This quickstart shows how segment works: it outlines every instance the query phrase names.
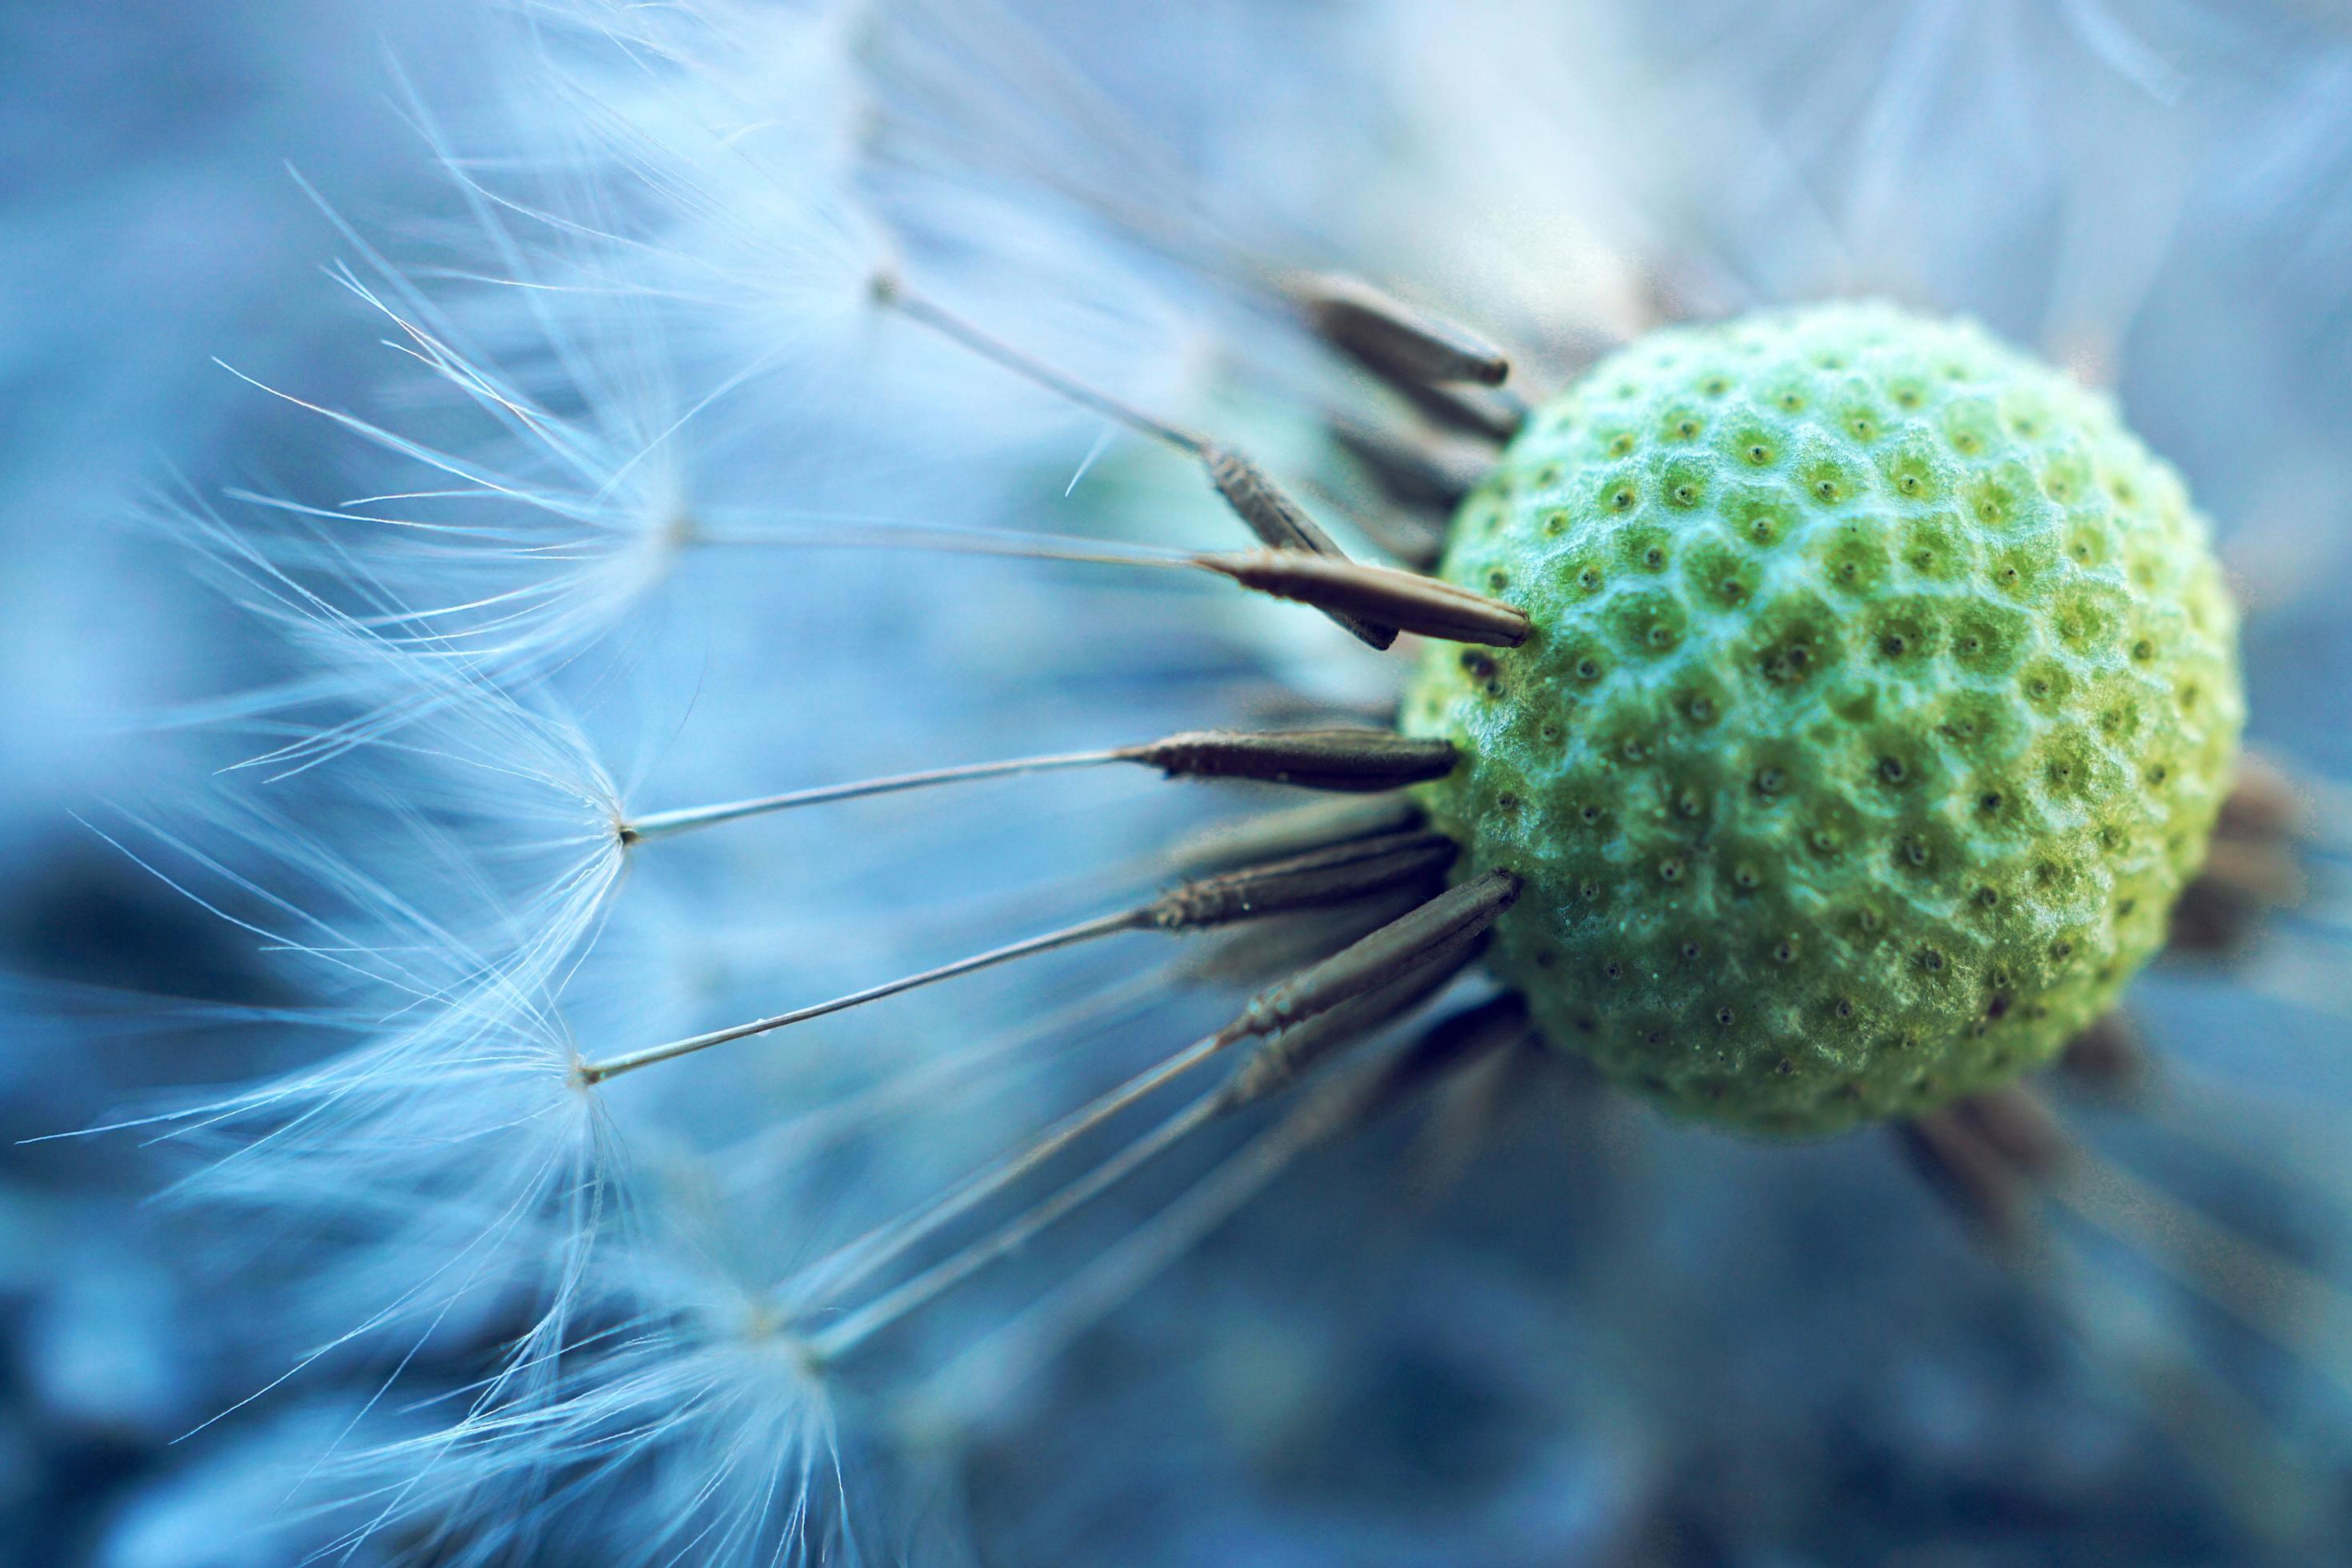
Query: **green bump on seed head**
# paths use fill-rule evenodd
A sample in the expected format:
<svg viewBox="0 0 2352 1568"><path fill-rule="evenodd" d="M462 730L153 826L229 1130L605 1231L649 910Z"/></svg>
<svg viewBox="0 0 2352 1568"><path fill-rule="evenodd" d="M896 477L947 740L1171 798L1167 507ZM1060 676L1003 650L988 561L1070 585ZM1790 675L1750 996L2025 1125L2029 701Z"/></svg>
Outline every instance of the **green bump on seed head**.
<svg viewBox="0 0 2352 1568"><path fill-rule="evenodd" d="M1532 418L1455 517L1443 575L1525 608L1536 633L1514 651L1432 644L1406 695L1406 731L1454 740L1465 761L1421 793L1437 825L1465 846L1463 875L1507 866L1526 890L1498 925L1493 963L1527 994L1546 1037L1671 1108L1755 1131L1809 1135L1918 1111L2035 1067L2104 1011L2165 939L2168 911L2200 858L2229 781L2242 714L2232 606L2179 478L2123 426L2110 402L1965 324L1843 302L1658 332L1612 355Z"/></svg>

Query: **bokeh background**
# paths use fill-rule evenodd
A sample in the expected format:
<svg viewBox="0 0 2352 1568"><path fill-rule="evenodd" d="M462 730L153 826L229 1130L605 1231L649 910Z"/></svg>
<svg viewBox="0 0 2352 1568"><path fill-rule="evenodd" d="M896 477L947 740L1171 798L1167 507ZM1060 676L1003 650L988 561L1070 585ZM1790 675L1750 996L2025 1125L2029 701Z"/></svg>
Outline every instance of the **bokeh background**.
<svg viewBox="0 0 2352 1568"><path fill-rule="evenodd" d="M1435 1173L1419 1129L1392 1127L1305 1164L930 1475L924 1502L866 1541L876 1561L1861 1564L2316 1563L2352 1560L2352 1314L2306 1316L2297 1343L2270 1343L2111 1239L2073 1235L2063 1309L2012 1276L1873 1137L1785 1151L1674 1128L1563 1073L1516 1085L1464 1168ZM238 1017L302 999L264 942L218 918L113 843L241 753L204 705L286 675L297 658L154 522L155 497L244 484L348 494L341 434L216 365L334 406L367 403L386 373L381 330L323 271L353 250L289 168L361 232L418 235L458 216L406 95L458 119L498 98L516 17L465 0L390 5L127 0L105 7L10 6L0 16L0 773L13 830L0 850L0 1557L139 1568L299 1563L341 1528L287 1503L292 1477L355 1418L386 1374L357 1351L246 1404L306 1347L255 1331L251 1293L304 1287L250 1268L234 1223L150 1200L184 1170L132 1134L54 1139L194 1087L287 1068L311 1047ZM2352 19L2336 6L2065 0L1738 4L1086 5L1021 5L1027 24L1160 142L1217 206L1255 213L1504 327L1576 333L1863 289L1969 313L2115 385L2136 426L2189 477L2246 600L2252 739L2315 780L2352 774ZM2161 1116L2082 1108L2090 1138L2341 1290L2352 1278L2347 943L2323 856L2309 897L2227 968L2174 966L2140 985L2138 1016L2179 1079ZM886 752L848 719L882 696L931 689L894 733L981 756L1130 720L1139 675L1022 693L1023 719L971 707L914 645L877 650L799 710L798 757L849 777ZM1011 489L1017 501L1117 511L1140 503L1114 481L1057 498L1093 432L1049 426ZM2186 1428L2150 1391L2173 1374L2228 1389L2241 1425ZM825 919L884 952L899 901L834 888ZM553 1536L512 1556L551 1563L635 1560L625 1539ZM402 1375L462 1386L480 1349L433 1342ZM982 885L1019 857L994 824L952 872ZM834 594L870 591L870 566L819 563ZM1095 1224L1097 1241L1151 1207L1150 1186ZM367 1539L361 1561L409 1545L395 1531Z"/></svg>

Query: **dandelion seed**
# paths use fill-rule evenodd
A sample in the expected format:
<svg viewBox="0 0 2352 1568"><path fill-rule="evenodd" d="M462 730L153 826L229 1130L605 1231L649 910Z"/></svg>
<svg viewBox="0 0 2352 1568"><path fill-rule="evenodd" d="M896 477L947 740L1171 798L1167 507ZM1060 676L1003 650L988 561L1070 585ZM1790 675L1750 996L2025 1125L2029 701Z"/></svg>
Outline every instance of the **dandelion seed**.
<svg viewBox="0 0 2352 1568"><path fill-rule="evenodd" d="M1508 362L1502 353L1461 328L1426 315L1357 279L1328 276L1305 279L1292 290L1322 336L1380 375L1409 384L1429 385L1462 382L1494 387L1507 379Z"/></svg>

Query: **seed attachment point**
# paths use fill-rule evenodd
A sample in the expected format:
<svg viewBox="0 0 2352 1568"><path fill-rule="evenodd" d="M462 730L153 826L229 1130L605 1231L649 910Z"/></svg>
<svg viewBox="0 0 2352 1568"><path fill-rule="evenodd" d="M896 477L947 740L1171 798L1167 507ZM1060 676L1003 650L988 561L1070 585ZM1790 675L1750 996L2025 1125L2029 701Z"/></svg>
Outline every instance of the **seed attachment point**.
<svg viewBox="0 0 2352 1568"><path fill-rule="evenodd" d="M1223 575L1254 591L1313 605L1328 613L1348 613L1432 637L1505 647L1520 647L1531 634L1531 621L1523 610L1446 583L1400 571L1294 551L1274 551L1195 555L1194 564Z"/></svg>
<svg viewBox="0 0 2352 1568"><path fill-rule="evenodd" d="M1507 391L1451 387L1393 382L1390 384L1425 419L1436 426L1497 446L1507 445L1522 430L1529 412L1526 403Z"/></svg>
<svg viewBox="0 0 2352 1568"><path fill-rule="evenodd" d="M1301 553L1344 562L1347 558L1327 533L1254 461L1230 447L1212 443L1199 449L1206 475L1228 506L1269 550ZM1397 628L1348 611L1320 605L1335 621L1370 647L1384 649L1393 642Z"/></svg>
<svg viewBox="0 0 2352 1568"><path fill-rule="evenodd" d="M1393 501L1407 508L1450 516L1482 479L1488 464L1475 460L1475 448L1442 438L1403 436L1350 420L1334 418L1329 428L1334 441L1356 461Z"/></svg>
<svg viewBox="0 0 2352 1568"><path fill-rule="evenodd" d="M1513 872L1497 869L1458 885L1319 963L1255 995L1223 1034L1228 1042L1275 1034L1406 975L1449 962L1476 942L1517 898L1522 880Z"/></svg>
<svg viewBox="0 0 2352 1568"><path fill-rule="evenodd" d="M1171 931L1202 929L1249 917L1342 903L1416 883L1433 884L1456 858L1459 847L1446 836L1432 832L1403 832L1340 844L1255 867L1196 879L1170 890L1150 906L1150 921L1159 929Z"/></svg>
<svg viewBox="0 0 2352 1568"><path fill-rule="evenodd" d="M1322 339L1386 381L1425 386L1464 383L1490 387L1500 385L1509 375L1507 356L1466 329L1417 309L1360 279L1336 274L1314 274L1298 280L1292 292L1310 324Z"/></svg>
<svg viewBox="0 0 2352 1568"><path fill-rule="evenodd" d="M1377 793L1444 776L1456 764L1456 752L1449 741L1405 737L1390 731L1363 728L1339 728L1265 732L1215 731L1185 732L1129 750L1127 759L1161 769L1170 777L1247 779L1332 792Z"/></svg>
<svg viewBox="0 0 2352 1568"><path fill-rule="evenodd" d="M1219 824L1189 836L1169 847L1168 859L1180 869L1197 873L1228 869L1268 859L1286 857L1358 838L1399 832L1421 826L1426 817L1418 804L1402 793L1386 792L1358 798L1325 800Z"/></svg>

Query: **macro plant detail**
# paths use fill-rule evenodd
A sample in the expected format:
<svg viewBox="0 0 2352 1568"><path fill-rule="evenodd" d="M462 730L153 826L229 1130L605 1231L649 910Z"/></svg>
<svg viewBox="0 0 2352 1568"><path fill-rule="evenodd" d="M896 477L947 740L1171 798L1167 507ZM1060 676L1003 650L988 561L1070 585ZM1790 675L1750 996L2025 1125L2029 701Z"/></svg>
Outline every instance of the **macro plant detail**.
<svg viewBox="0 0 2352 1568"><path fill-rule="evenodd" d="M132 511L137 548L236 612L112 787L76 805L96 849L243 963L215 987L58 1005L147 1053L126 1086L27 1135L134 1162L197 1300L231 1321L177 1489L102 1560L133 1568L230 1541L267 1560L422 1563L1861 1561L1983 1537L2028 1560L2321 1561L2341 1539L2352 1351L2332 1146L2346 835L2324 693L2326 398L2282 340L2194 324L2247 303L2220 147L2275 173L2315 154L2240 96L2259 49L2180 68L2100 4L1966 8L1784 5L1667 38L1612 5L1265 7L1186 22L950 0L451 3L459 47L372 65L426 186L385 205L303 168L289 184L373 360L211 345L260 436L163 472Z"/></svg>
<svg viewBox="0 0 2352 1568"><path fill-rule="evenodd" d="M1532 891L1498 928L1505 972L1529 997L1549 1037L1678 1108L1765 1131L1814 1131L1924 1110L2039 1066L2116 1004L2126 983L2163 944L2173 900L2198 868L2231 780L2241 713L2232 609L2179 481L2087 393L1965 328L1867 306L1833 306L1654 335L1606 360L1532 422L1465 506L1444 566L1450 580L1521 595L1538 632L1519 657L1430 650L1405 703L1409 729L1460 744L1467 765L1424 788L1435 821L1486 864L1517 868Z"/></svg>

